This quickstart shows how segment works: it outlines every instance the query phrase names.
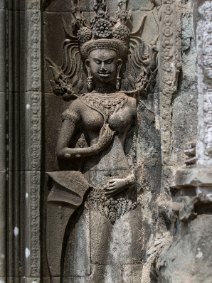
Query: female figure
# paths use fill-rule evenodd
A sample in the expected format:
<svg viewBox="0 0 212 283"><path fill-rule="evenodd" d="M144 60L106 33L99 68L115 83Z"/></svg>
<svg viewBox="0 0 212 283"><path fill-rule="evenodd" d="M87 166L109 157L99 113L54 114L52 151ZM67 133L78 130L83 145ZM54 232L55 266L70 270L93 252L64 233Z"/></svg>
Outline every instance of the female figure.
<svg viewBox="0 0 212 283"><path fill-rule="evenodd" d="M125 93L116 90L120 80L119 76L122 65L123 59L119 54L121 54L121 46L114 47L112 40L107 44L105 40L98 40L98 48L96 49L97 41L91 43L85 62L86 68L92 82L94 89L92 92L85 94L73 101L69 107L63 114L63 122L58 142L57 150L58 158L68 160L79 158L83 158L84 161L81 170L86 177L92 189L85 202L83 214L78 221L77 225L82 226L73 230L70 234L67 243L64 264L64 279L73 276L87 275L85 271L82 275L83 268L86 272L88 262L93 263L93 273L91 272L89 281L84 282L119 282L121 274L120 267L127 264L132 264L132 240L133 242L131 225L135 225L136 220L135 213L132 220L129 221L129 215L117 225L116 222L129 212L137 207L136 191L134 186L135 180L135 176L132 168L130 168L126 154L126 139L130 130L135 126L136 116L136 98L128 97ZM74 135L76 128L81 124L88 146L84 148L70 148L69 144ZM80 241L84 241L82 240L91 242L87 245L92 246L91 257L86 253L87 249L83 244L83 252L73 248L73 242ZM79 263L72 259L81 257L88 258L87 260ZM103 277L112 276L113 273L114 281L109 281ZM120 243L120 239L125 239L125 246ZM95 268L100 265L101 271ZM103 271L107 265L108 271ZM133 230L139 229L138 224L137 227ZM115 249L114 253L111 249Z"/></svg>
<svg viewBox="0 0 212 283"><path fill-rule="evenodd" d="M94 7L96 15L92 22L90 27L84 25L84 21L79 21L79 15L75 17L78 24L78 39L81 57L87 73L87 86L88 92L80 96L75 94L76 98L62 115L63 121L57 145L57 156L61 164L78 160L82 164L79 177L81 184L84 177L87 181L91 190L84 196L84 202L71 218L67 226L64 238L61 269L62 282L83 282L101 283L138 282L141 277L142 263L142 243L141 238L142 232L140 204L137 202L136 179L131 155L132 151L132 138L136 135L132 132L135 128L137 111L136 98L128 96L125 92L120 91L122 75L129 51L129 31L125 24L128 18L125 5L120 0L117 21L108 18L106 6L104 1L97 1ZM87 146L79 147L70 146L79 128L83 133ZM148 73L146 68L141 77L136 80L141 86ZM138 67L141 62L138 51L134 61ZM75 172L75 176L69 188L78 186ZM58 74L57 81L61 88L64 82ZM64 179L71 176L68 172L63 174ZM149 57L147 56L144 60L148 66ZM73 44L69 48L73 50Z"/></svg>
<svg viewBox="0 0 212 283"><path fill-rule="evenodd" d="M136 99L128 96L122 92L116 92L117 81L119 80L119 73L118 69L121 69L122 59L118 57L118 50L109 49L103 40L102 48L91 50L85 62L88 74L91 75L95 85L95 89L91 92L77 98L63 114L63 122L62 127L58 141L57 152L58 158L62 159L81 158L87 158L84 164L83 173L90 169L95 170L115 170L115 168L129 168L124 147L127 134L134 124L136 119ZM105 194L108 196L113 196L122 191L130 184L134 182L134 175L131 173L124 178L118 179L111 179L109 183L105 185ZM89 146L85 148L69 148L69 144L72 139L76 129L81 122ZM110 164L105 164L105 158ZM93 161L92 157L97 161Z"/></svg>

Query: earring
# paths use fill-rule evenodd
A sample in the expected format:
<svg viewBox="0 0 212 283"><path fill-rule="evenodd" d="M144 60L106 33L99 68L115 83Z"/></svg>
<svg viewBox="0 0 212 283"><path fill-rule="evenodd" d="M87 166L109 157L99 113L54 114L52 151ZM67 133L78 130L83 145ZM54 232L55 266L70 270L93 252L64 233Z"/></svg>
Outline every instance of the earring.
<svg viewBox="0 0 212 283"><path fill-rule="evenodd" d="M88 92L92 92L94 88L93 81L93 77L91 73L90 68L87 68L88 75L87 80L87 86Z"/></svg>
<svg viewBox="0 0 212 283"><path fill-rule="evenodd" d="M121 87L121 79L120 75L121 65L119 65L117 70L116 85L116 90L119 91Z"/></svg>
<svg viewBox="0 0 212 283"><path fill-rule="evenodd" d="M116 81L116 90L119 91L121 87L121 77L117 76Z"/></svg>
<svg viewBox="0 0 212 283"><path fill-rule="evenodd" d="M87 88L89 92L92 92L94 87L93 84L93 78L90 74L87 78Z"/></svg>

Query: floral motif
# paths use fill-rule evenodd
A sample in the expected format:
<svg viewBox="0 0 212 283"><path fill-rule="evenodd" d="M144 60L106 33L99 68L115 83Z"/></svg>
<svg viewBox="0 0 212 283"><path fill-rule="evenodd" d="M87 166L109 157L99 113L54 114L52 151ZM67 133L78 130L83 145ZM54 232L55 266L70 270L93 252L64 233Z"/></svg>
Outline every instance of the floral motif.
<svg viewBox="0 0 212 283"><path fill-rule="evenodd" d="M98 19L95 23L93 27L93 32L95 37L100 38L107 38L111 36L112 34L112 24L108 21L104 19Z"/></svg>
<svg viewBox="0 0 212 283"><path fill-rule="evenodd" d="M80 44L83 44L88 41L91 40L92 36L92 33L90 29L86 27L82 27L79 31L78 29L77 38L78 36L78 42L79 40Z"/></svg>
<svg viewBox="0 0 212 283"><path fill-rule="evenodd" d="M113 31L113 37L117 39L121 40L128 43L130 35L130 32L128 28L124 25L119 25L119 26L114 28Z"/></svg>

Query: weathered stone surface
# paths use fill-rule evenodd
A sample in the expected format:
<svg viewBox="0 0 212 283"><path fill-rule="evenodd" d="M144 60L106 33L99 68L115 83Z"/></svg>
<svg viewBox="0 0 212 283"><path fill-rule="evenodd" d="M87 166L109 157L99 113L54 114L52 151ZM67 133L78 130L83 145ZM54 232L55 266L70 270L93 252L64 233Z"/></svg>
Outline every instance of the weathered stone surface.
<svg viewBox="0 0 212 283"><path fill-rule="evenodd" d="M55 13L44 12L43 15L43 41L44 51L46 55L46 58L51 58L54 62L60 66L62 63L61 52L61 48L63 40L65 35L63 27L63 23L62 19L69 25L71 26L71 19L69 13L57 13L59 12ZM47 93L52 93L52 87L51 89L50 79L52 79L52 72L49 68L48 62L44 59L44 92Z"/></svg>
<svg viewBox="0 0 212 283"><path fill-rule="evenodd" d="M40 81L41 75L41 12L38 10L32 9L26 11L25 19L26 21L26 29L27 39L25 43L27 45L27 49L26 50L28 59L26 63L25 88L26 86L25 90L30 91L41 91L41 79Z"/></svg>
<svg viewBox="0 0 212 283"><path fill-rule="evenodd" d="M196 30L197 38L198 57L197 66L198 86L199 98L198 121L199 119L198 127L199 137L197 145L198 164L211 166L211 152L212 148L211 121L211 114L212 108L211 99L212 95L211 91L212 83L212 75L211 71L212 67L211 60L211 53L212 47L211 43L212 39L211 28L211 17L212 5L211 1L200 1L198 7L197 13L198 13Z"/></svg>
<svg viewBox="0 0 212 283"><path fill-rule="evenodd" d="M61 113L64 111L67 104L66 102L62 101L59 97L55 97L53 94L45 93L43 99L44 99L45 111L45 129L46 127L45 136L45 146L46 150L45 161L45 167L47 172L58 170L58 168L57 159L55 154L57 142L57 140L59 133L62 121ZM52 127L52 121L54 121L54 127Z"/></svg>
<svg viewBox="0 0 212 283"><path fill-rule="evenodd" d="M10 11L8 11L8 19L11 24L8 27L8 39L10 43L11 43L13 47L8 50L7 50L9 58L10 58L8 67L9 71L7 75L8 77L8 85L9 91L13 92L17 92L22 91L25 89L25 85L26 65L26 60L25 56L26 52L26 43L24 37L24 29L25 23L24 16L24 12Z"/></svg>
<svg viewBox="0 0 212 283"><path fill-rule="evenodd" d="M99 217L98 212L92 211L91 214L91 260L93 264L104 265L110 265L112 266L116 264L120 266L120 268L128 264L132 264L142 262L143 254L143 241L139 238L142 233L142 216L138 220L137 215L142 212L139 207L135 210L127 213L117 221L113 226L109 221L105 222L105 217ZM99 218L98 224L94 220ZM122 238L120 242L120 235L122 235Z"/></svg>
<svg viewBox="0 0 212 283"><path fill-rule="evenodd" d="M188 227L184 226L181 227L181 233L179 230L177 236L174 242L166 253L167 254L163 255L158 265L160 269L160 277L158 278L158 282L171 282L176 283L191 282L197 283L202 282L207 283L211 282L212 273L212 269L211 244L210 240L212 236L212 219L211 215L199 215L196 219L189 224Z"/></svg>
<svg viewBox="0 0 212 283"><path fill-rule="evenodd" d="M54 12L67 12L65 11L71 12L73 5L69 0L65 0L61 6L61 4L59 0L43 0L43 5L47 11ZM153 5L147 0L139 0L135 1L131 0L129 2L129 9L136 10L134 11L142 10L146 10L148 11L152 9ZM93 2L92 0L83 0L79 2L82 9L82 10L87 12L90 11L92 12ZM114 1L108 1L108 5L110 10L110 12L115 12L117 8L117 3Z"/></svg>
<svg viewBox="0 0 212 283"><path fill-rule="evenodd" d="M9 27L9 36L10 40L16 48L10 49L9 54L10 58L9 65L10 70L9 74L9 90L18 92L21 91L41 91L41 84L40 80L41 74L41 60L40 56L41 48L41 25L40 20L41 11L31 9L26 11L19 11L13 10L9 11L9 21L14 23Z"/></svg>
<svg viewBox="0 0 212 283"><path fill-rule="evenodd" d="M202 186L205 187L210 187L212 184L212 173L210 169L208 168L194 168L190 169L182 169L177 171L175 179L175 185L180 188L182 187L186 187L201 188Z"/></svg>
<svg viewBox="0 0 212 283"><path fill-rule="evenodd" d="M8 135L6 140L8 144L7 173L8 171L7 190L7 236L8 242L7 247L7 270L8 282L20 281L21 282L39 282L41 273L40 262L41 241L40 228L40 190L41 178L40 174L41 154L41 93L38 91L41 90L41 73L37 73L41 69L39 64L40 60L41 49L40 42L41 38L40 29L40 20L39 1L28 1L28 6L22 7L23 1L8 1L7 21L8 25L5 30L6 32L6 43L7 49L5 53L7 82L7 95L6 106L7 114L5 114L6 120L6 128ZM26 12L25 8L32 8ZM29 90L32 92L25 92Z"/></svg>
<svg viewBox="0 0 212 283"><path fill-rule="evenodd" d="M23 219L20 223L21 226L19 228L21 233L21 229L23 234L20 234L24 239L24 245L21 246L22 252L25 256L22 260L22 271L24 276L31 278L35 277L39 278L41 270L40 259L40 219L39 221L40 215L39 216L40 206L40 180L41 176L40 172L36 171L24 171L20 173L20 179L21 197L20 199L22 204L25 208L25 210L22 209L21 214L23 215ZM22 229L24 224L29 229ZM23 190L25 187L25 191Z"/></svg>
<svg viewBox="0 0 212 283"><path fill-rule="evenodd" d="M12 282L16 282L18 281L22 283L37 283L41 282L39 276L38 278L34 277L7 277L7 282L12 283Z"/></svg>
<svg viewBox="0 0 212 283"><path fill-rule="evenodd" d="M6 131L5 122L5 118L6 100L6 96L5 92L0 92L0 131L1 135L0 144L0 172L6 170L6 148L5 135Z"/></svg>
<svg viewBox="0 0 212 283"><path fill-rule="evenodd" d="M5 7L5 0L0 0L0 9L4 9Z"/></svg>
<svg viewBox="0 0 212 283"><path fill-rule="evenodd" d="M41 1L39 0L21 0L17 1L13 0L9 0L8 3L8 8L9 10L24 11L29 9L40 10L41 5ZM1 0L3 1L5 0Z"/></svg>
<svg viewBox="0 0 212 283"><path fill-rule="evenodd" d="M195 75L196 67L196 58L195 33L193 23L193 9L191 5L187 4L188 5L184 5L184 11L186 11L182 18L182 71L178 89L176 94L173 100L173 104L172 127L172 149L171 156L172 164L177 166L181 165L185 162L185 158L184 151L186 146L189 142L196 141L197 133L197 128L198 94L196 80L196 73Z"/></svg>
<svg viewBox="0 0 212 283"><path fill-rule="evenodd" d="M64 258L62 259L64 267L63 266L64 273L63 278L70 277L88 277L91 273L91 259L90 255L91 249L90 242L91 244L90 228L89 217L90 219L89 211L85 210L82 216L76 221L77 218L76 215L74 220L75 224L74 227L71 227L71 231L69 236L67 240L66 245ZM78 258L78 260L75 259Z"/></svg>
<svg viewBox="0 0 212 283"><path fill-rule="evenodd" d="M5 187L6 181L6 172L0 172L0 215L0 278L3 277L1 278L5 277L6 265L6 251L5 247L6 243L6 224L5 220L6 216L6 201L5 203L6 195L6 185Z"/></svg>
<svg viewBox="0 0 212 283"><path fill-rule="evenodd" d="M177 282L211 282L211 203L212 180L210 171L212 142L211 123L211 1L151 0L128 0L128 8L132 10L132 21L129 27L133 33L141 26L140 32L134 36L134 43L130 42L130 54L124 78L116 55L121 56L122 48L117 52L113 63L105 64L102 56L108 55L107 48L102 53L103 45L85 56L86 64L74 69L72 63L82 61L75 48L81 47L71 35L71 41L64 42L73 26L71 13L77 1L43 0L32 0L8 1L9 14L3 10L6 1L0 0L0 107L0 181L2 188L0 195L1 210L0 227L0 282L38 282L59 283L62 277L63 283L74 283ZM47 202L49 191L53 188L50 181L45 182L44 171L54 172L59 170L63 172L75 170L82 171L92 190L85 194L82 207L64 206L58 198L53 206ZM146 43L153 52L158 48L158 70L154 69L154 82L146 94L138 98L136 107L131 107L136 93L130 92L148 79L148 53ZM115 69L113 78L103 85L97 83L98 72L90 66L95 54L106 69L112 64ZM128 185L123 194L108 200L105 193L116 184L122 185L123 181ZM119 3L119 13L122 9L122 25L125 15L125 1L108 1L108 10L114 18ZM80 5L87 20L94 16L93 0L81 0ZM5 246L5 206L7 206L7 281L5 275ZM187 144L193 144L186 156L197 158L197 163L184 163L186 159L184 152ZM68 74L77 72L75 84L66 81ZM5 169L10 173L7 183L7 204L5 200ZM91 33L96 32L94 41L100 36L103 25L99 30L96 25ZM9 152L5 168L5 140L8 140ZM89 41L89 29L77 39ZM135 70L142 61L145 66L142 72ZM129 118L135 108L136 124ZM63 201L76 180L63 194ZM137 40L141 44L133 57ZM66 95L75 101L61 101ZM115 35L110 34L105 47ZM4 71L5 66L8 70L6 82ZM105 12L104 2L99 12ZM4 26L5 18L10 26ZM105 81L107 75L100 72ZM80 98L73 97L84 93ZM119 92L121 82L123 91ZM60 130L64 123L68 124Z"/></svg>
<svg viewBox="0 0 212 283"><path fill-rule="evenodd" d="M32 171L40 171L41 167L41 162L40 158L41 152L41 92L33 91L29 91L31 92L26 92L22 94L21 113L22 111L21 122L22 126L21 131L21 138L20 136L21 145L20 143L22 153L26 153L21 156L21 170ZM21 95L17 93L16 95Z"/></svg>
<svg viewBox="0 0 212 283"><path fill-rule="evenodd" d="M6 19L5 14L5 10L4 10L0 8L0 44L0 70L1 74L0 79L0 92L5 92L6 83L6 79L5 66L6 68L5 55L6 48L5 41L5 21Z"/></svg>
<svg viewBox="0 0 212 283"><path fill-rule="evenodd" d="M162 1L163 5L160 9L160 41L159 63L160 67L159 71L160 77L159 83L160 91L160 116L161 138L162 164L166 165L170 165L170 152L172 141L171 131L172 119L172 103L174 95L176 94L179 74L181 67L181 36L180 32L181 28L180 23L180 18L179 1Z"/></svg>
<svg viewBox="0 0 212 283"><path fill-rule="evenodd" d="M6 112L6 80L5 82L6 76L6 65L5 61L6 47L5 26L6 18L6 14L4 9L5 2L2 0L0 2L0 134L0 185L0 243L0 279L2 282L6 282L6 237L7 239L6 230L6 172Z"/></svg>
<svg viewBox="0 0 212 283"><path fill-rule="evenodd" d="M183 10L188 12L183 15L182 20L182 74L177 94L173 102L172 131L173 142L172 157L172 165L170 168L173 174L176 169L175 180L167 171L166 177L168 181L168 187L173 186L173 201L178 201L169 204L166 201L167 209L166 215L172 220L172 239L171 244L167 244L165 250L155 262L157 271L154 278L158 282L211 282L211 257L208 252L211 247L208 240L211 236L211 171L208 166L211 160L207 151L210 147L210 128L207 116L210 111L210 92L207 91L209 81L203 77L208 75L208 65L210 65L210 60L203 61L204 56L207 56L207 48L210 48L209 40L210 36L210 31L208 34L209 22L208 10L211 12L211 2L207 1L197 1L193 7L193 2L189 1L183 5ZM183 155L183 144L186 150L186 143L191 145L186 152L189 159L195 156L195 147L197 141L197 164L193 163L189 165L186 161ZM198 78L198 89L195 76L196 62L195 58L199 59L199 65L197 70ZM194 39L195 32L198 39L196 47ZM197 21L197 25L193 24L193 18ZM199 114L197 116L197 101ZM183 166L184 161L188 167ZM200 12L196 14L195 9ZM197 98L197 89L198 91L198 101ZM170 207L173 213L170 213Z"/></svg>

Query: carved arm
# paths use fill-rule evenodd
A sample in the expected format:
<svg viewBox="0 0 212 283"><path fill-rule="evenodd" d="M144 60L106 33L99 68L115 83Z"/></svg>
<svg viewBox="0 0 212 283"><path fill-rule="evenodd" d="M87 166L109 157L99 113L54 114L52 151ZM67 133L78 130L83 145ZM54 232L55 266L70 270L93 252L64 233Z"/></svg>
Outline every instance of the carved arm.
<svg viewBox="0 0 212 283"><path fill-rule="evenodd" d="M75 158L86 157L98 154L103 150L110 144L112 140L114 135L114 131L110 129L109 125L105 124L101 130L100 133L99 138L97 143L89 147L85 148L72 148L68 147L70 141L73 137L75 131L76 125L76 124L73 120L67 119L65 120L64 120L58 141L57 150L57 154L58 158L62 158L66 159Z"/></svg>
<svg viewBox="0 0 212 283"><path fill-rule="evenodd" d="M127 176L128 177L122 178L117 178L109 180L108 184L104 187L105 193L106 196L111 197L123 191L127 188L135 183L135 177L134 173L132 173Z"/></svg>

